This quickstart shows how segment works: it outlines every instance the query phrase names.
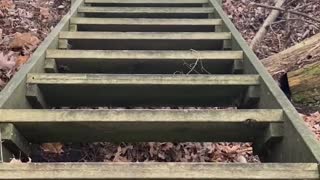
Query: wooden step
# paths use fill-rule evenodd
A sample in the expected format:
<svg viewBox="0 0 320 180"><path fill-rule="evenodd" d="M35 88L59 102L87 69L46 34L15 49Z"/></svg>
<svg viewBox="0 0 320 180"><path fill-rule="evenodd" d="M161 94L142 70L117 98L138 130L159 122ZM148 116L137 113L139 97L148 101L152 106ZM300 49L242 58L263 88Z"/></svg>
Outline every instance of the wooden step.
<svg viewBox="0 0 320 180"><path fill-rule="evenodd" d="M211 15L214 11L214 9L210 7L88 7L84 6L78 8L78 12L83 14L87 17L98 17L119 18L208 18L210 13Z"/></svg>
<svg viewBox="0 0 320 180"><path fill-rule="evenodd" d="M243 57L243 51L140 51L130 50L132 51L124 50L55 50L47 50L46 55L46 64L49 64L49 67L46 67L47 72L55 72L54 67L58 67L59 72L86 73L101 73L144 74L172 74L181 72L188 73L188 72L193 73L197 72L217 74L226 74L231 73L235 61L242 61ZM192 65L198 61L199 65L194 68L195 71L191 71Z"/></svg>
<svg viewBox="0 0 320 180"><path fill-rule="evenodd" d="M188 50L192 49L199 50L220 50L223 45L223 40L231 40L231 34L227 32L220 32L222 33L214 32L61 32L59 36L60 42L60 48L64 48L68 46L72 49L90 49L127 50Z"/></svg>
<svg viewBox="0 0 320 180"><path fill-rule="evenodd" d="M148 106L183 105L202 106L207 105L214 106L225 105L230 106L237 101L242 94L246 92L249 86L258 86L260 79L258 75L161 75L151 75L147 74L143 75L132 74L128 75L123 74L119 75L105 74L29 74L26 82L30 85L38 85L39 88L48 104L54 106L87 106L91 105L96 106L133 106Z"/></svg>
<svg viewBox="0 0 320 180"><path fill-rule="evenodd" d="M121 6L136 7L201 7L208 4L208 0L160 0L162 1L154 0L85 0L85 4L89 4L92 6L117 6L117 7Z"/></svg>
<svg viewBox="0 0 320 180"><path fill-rule="evenodd" d="M106 109L102 110L0 110L1 115L0 120L1 123L10 123L14 124L16 128L20 129L20 133L31 142L37 143L46 142L76 142L115 141L119 142L126 141L134 142L153 141L180 141L187 142L191 141L210 142L230 141L245 142L255 141L255 137L261 136L270 123L279 124L283 124L282 115L282 110L273 109L247 110L216 110L212 109L204 110L175 110L153 109L125 109L119 110ZM82 132L92 132L89 134ZM50 125L50 129L46 128Z"/></svg>
<svg viewBox="0 0 320 180"><path fill-rule="evenodd" d="M124 31L131 32L129 31L136 32L214 32L216 26L222 25L222 21L219 19L166 19L144 18L90 18L78 17L74 17L70 19L70 23L77 26L77 31Z"/></svg>
<svg viewBox="0 0 320 180"><path fill-rule="evenodd" d="M216 179L245 180L249 179L260 180L272 179L289 180L314 180L319 179L318 163L273 163L237 164L215 163L163 163L147 162L145 163L60 163L4 163L0 164L0 168L1 174L0 179L11 180L22 180L49 179L72 180L78 179L95 180L124 179L160 179L164 180L175 179L197 179L201 180L210 179Z"/></svg>

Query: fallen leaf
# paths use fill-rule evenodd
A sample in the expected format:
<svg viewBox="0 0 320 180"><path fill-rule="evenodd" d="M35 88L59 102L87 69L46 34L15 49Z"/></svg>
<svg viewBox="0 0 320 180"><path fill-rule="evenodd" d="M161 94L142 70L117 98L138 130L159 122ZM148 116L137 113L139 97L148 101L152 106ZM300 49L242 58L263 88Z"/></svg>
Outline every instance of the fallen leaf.
<svg viewBox="0 0 320 180"><path fill-rule="evenodd" d="M40 40L34 35L30 33L22 33L16 32L18 33L15 33L13 40L10 44L9 47L12 48L23 48L25 47L30 48L39 44L40 42Z"/></svg>
<svg viewBox="0 0 320 180"><path fill-rule="evenodd" d="M15 4L14 4L13 0L1 0L0 3L0 9L14 9L15 8Z"/></svg>
<svg viewBox="0 0 320 180"><path fill-rule="evenodd" d="M19 67L25 63L26 63L30 56L26 55L27 56L18 56L16 63L16 67Z"/></svg>
<svg viewBox="0 0 320 180"><path fill-rule="evenodd" d="M41 17L45 19L49 19L50 17L50 12L49 8L40 7L40 13Z"/></svg>
<svg viewBox="0 0 320 180"><path fill-rule="evenodd" d="M49 153L56 154L60 154L64 152L63 149L63 144L62 144L58 142L59 143L44 143L40 145L42 146L40 146L43 151Z"/></svg>
<svg viewBox="0 0 320 180"><path fill-rule="evenodd" d="M16 64L16 62L12 60L14 58L10 58L10 56L8 54L6 55L5 56L3 52L0 52L0 69L10 70L14 68Z"/></svg>

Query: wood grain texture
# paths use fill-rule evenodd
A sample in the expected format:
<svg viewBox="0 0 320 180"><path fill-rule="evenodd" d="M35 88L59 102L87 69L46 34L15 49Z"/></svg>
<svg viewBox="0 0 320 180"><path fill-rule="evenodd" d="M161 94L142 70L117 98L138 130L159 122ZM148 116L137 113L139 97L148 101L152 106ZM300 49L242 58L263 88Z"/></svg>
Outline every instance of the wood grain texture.
<svg viewBox="0 0 320 180"><path fill-rule="evenodd" d="M87 7L83 6L78 9L78 12L83 13L118 13L133 14L137 14L141 13L146 14L155 14L159 13L166 14L198 14L213 13L214 9L213 8L199 7L201 8L195 7L188 8L186 7Z"/></svg>
<svg viewBox="0 0 320 180"><path fill-rule="evenodd" d="M121 3L126 4L199 4L208 3L208 0L160 0L162 1L156 0L85 0L85 3L100 3L104 4L108 3L117 4Z"/></svg>
<svg viewBox="0 0 320 180"><path fill-rule="evenodd" d="M188 141L211 142L230 141L245 142L252 141L263 133L270 123L275 124L282 124L282 110L163 110L159 109L149 110L136 109L128 110L106 110L0 110L4 117L0 117L0 123L12 123L16 125L27 139L31 142L39 143L44 142L70 142L123 141L138 142L159 141L190 142ZM89 134L82 132L90 132Z"/></svg>
<svg viewBox="0 0 320 180"><path fill-rule="evenodd" d="M293 71L298 69L305 60L309 63L316 62L320 60L320 59L318 55L320 52L320 42L319 44L320 37L320 33L319 33L283 51L277 54L271 56L262 60L263 65L267 68L268 72L276 79L278 79L286 73L290 71Z"/></svg>
<svg viewBox="0 0 320 180"><path fill-rule="evenodd" d="M111 75L101 74L50 74L40 73L38 74L28 74L27 83L34 84L66 84L73 85L71 84L94 85L127 85L131 84L134 85L198 85L259 85L259 76L257 75L197 75L141 75L135 74L127 75L121 74L117 75L115 74Z"/></svg>
<svg viewBox="0 0 320 180"><path fill-rule="evenodd" d="M194 75L144 74L132 74L128 75L124 74L46 74L29 74L27 80L29 84L37 84L40 88L48 104L54 106L118 106L122 107L133 106L153 107L166 106L230 106L236 106L235 104L244 92L247 90L248 86L258 86L260 82L258 75Z"/></svg>
<svg viewBox="0 0 320 180"><path fill-rule="evenodd" d="M314 163L300 164L281 164L277 163L267 164L227 164L205 163L88 163L84 164L70 163L48 163L32 164L0 164L0 168L1 174L0 179L13 180L25 180L48 179L54 178L64 180L74 180L85 179L89 180L108 179L181 179L235 179L239 180L250 179L283 179L281 180L297 179L314 180L319 178L318 165Z"/></svg>
<svg viewBox="0 0 320 180"><path fill-rule="evenodd" d="M12 123L23 122L23 123L30 122L93 122L104 122L108 123L127 122L170 122L174 123L177 122L184 122L186 123L190 122L232 123L244 123L249 119L258 123L283 123L282 114L282 110L263 109L241 110L173 110L164 110L158 109L153 110L149 109L143 110L144 109L128 110L56 110L18 110L0 110L0 114L4 115L0 117L0 122Z"/></svg>
<svg viewBox="0 0 320 180"><path fill-rule="evenodd" d="M200 26L201 25L221 25L222 23L221 19L164 19L158 18L160 19L154 18L91 18L77 17L73 17L75 18L71 18L70 23L73 24L97 25L146 25L150 26L151 25L173 25L177 26L186 25Z"/></svg>
<svg viewBox="0 0 320 180"><path fill-rule="evenodd" d="M126 50L113 50L115 51L109 50L47 50L46 54L46 58L51 59L102 59L106 60L111 59L116 59L120 61L128 59L134 60L150 59L150 60L154 59L157 60L161 59L172 60L191 60L189 59L195 60L199 59L204 60L232 60L230 61L238 60L242 60L244 54L240 51L169 51L151 51L153 50L146 51L130 50L132 51Z"/></svg>
<svg viewBox="0 0 320 180"><path fill-rule="evenodd" d="M64 32L60 32L59 38L62 39L75 39L106 40L106 39L110 40L114 39L119 40L220 40L231 39L231 34L227 32L215 33L217 32L72 32L66 31Z"/></svg>
<svg viewBox="0 0 320 180"><path fill-rule="evenodd" d="M320 105L320 62L316 62L311 64L307 65L300 69L293 71L291 71L287 74L291 95L292 100L296 103L308 105L316 107Z"/></svg>

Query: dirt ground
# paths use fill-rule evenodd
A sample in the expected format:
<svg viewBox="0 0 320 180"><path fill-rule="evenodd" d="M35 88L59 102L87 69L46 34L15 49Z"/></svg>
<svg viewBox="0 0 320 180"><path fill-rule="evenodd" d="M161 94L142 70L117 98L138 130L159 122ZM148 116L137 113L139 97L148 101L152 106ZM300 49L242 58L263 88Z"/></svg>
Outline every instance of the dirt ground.
<svg viewBox="0 0 320 180"><path fill-rule="evenodd" d="M32 161L37 162L53 162L68 161L75 162L112 161L116 162L120 161L141 162L149 161L172 162L259 162L259 158L253 154L252 150L251 143L192 143L188 142L184 143L160 142L132 143L118 143L99 142L95 143L71 144L52 143L48 143L33 147L35 148ZM29 58L37 47L50 31L60 20L70 7L70 0L1 0L0 5L0 90ZM320 25L313 22L308 19L303 18L290 14L282 13L272 25L268 29L267 35L255 51L258 57L262 59L279 52L319 32ZM262 3L269 5L273 5L272 0L224 0L223 6L230 18L234 23L249 44L252 39L268 15L270 10L253 6L251 2ZM314 17L320 18L320 0L288 0L284 7L306 13ZM320 141L320 117L319 112L313 112L305 115L301 114L304 118L308 126L317 136Z"/></svg>

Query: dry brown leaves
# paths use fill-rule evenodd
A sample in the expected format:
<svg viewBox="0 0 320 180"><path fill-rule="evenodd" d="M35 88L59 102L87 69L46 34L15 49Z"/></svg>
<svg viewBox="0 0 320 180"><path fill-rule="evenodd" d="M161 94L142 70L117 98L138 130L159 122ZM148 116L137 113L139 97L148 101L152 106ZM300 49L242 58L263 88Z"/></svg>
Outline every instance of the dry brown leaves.
<svg viewBox="0 0 320 180"><path fill-rule="evenodd" d="M16 32L18 33L15 33L13 38L9 45L9 48L14 49L24 49L30 52L34 50L40 42L40 40L34 35L30 33L22 33Z"/></svg>
<svg viewBox="0 0 320 180"><path fill-rule="evenodd" d="M301 115L304 119L308 126L316 136L319 141L320 139L320 112L317 112L313 113L309 115Z"/></svg>
<svg viewBox="0 0 320 180"><path fill-rule="evenodd" d="M45 153L56 154L60 154L64 152L63 149L63 144L58 142L54 143L45 143L41 144L40 149L41 147L42 151L47 152Z"/></svg>
<svg viewBox="0 0 320 180"><path fill-rule="evenodd" d="M255 52L260 59L262 59L279 52L319 32L320 32L320 24L311 21L295 15L281 13L277 20L269 28L264 40L255 50ZM270 0L263 1L261 0L224 0L224 8L233 22L246 40L250 43L252 39L263 23L269 14L270 10L250 5L252 2L261 3L268 5L273 5L274 1ZM302 1L294 0L290 0L282 7L305 13L313 17L317 17L320 19L320 0L306 0Z"/></svg>
<svg viewBox="0 0 320 180"><path fill-rule="evenodd" d="M51 30L59 21L68 10L70 5L70 0L27 0L29 1L21 0L1 0L0 3L0 91L8 81L9 81L16 71L20 69L21 66L28 61L28 59L40 43L47 35Z"/></svg>
<svg viewBox="0 0 320 180"><path fill-rule="evenodd" d="M78 148L74 147L74 143L72 146L65 145L64 149L64 153L59 155L52 153L48 153L42 152L42 161L47 161L51 162L60 161L70 161L99 162L224 162L233 163L231 162L248 163L259 162L259 158L253 154L251 144L249 143L195 143L188 142L186 143L157 142L139 143L123 143L119 144L100 142L96 143L85 144Z"/></svg>

